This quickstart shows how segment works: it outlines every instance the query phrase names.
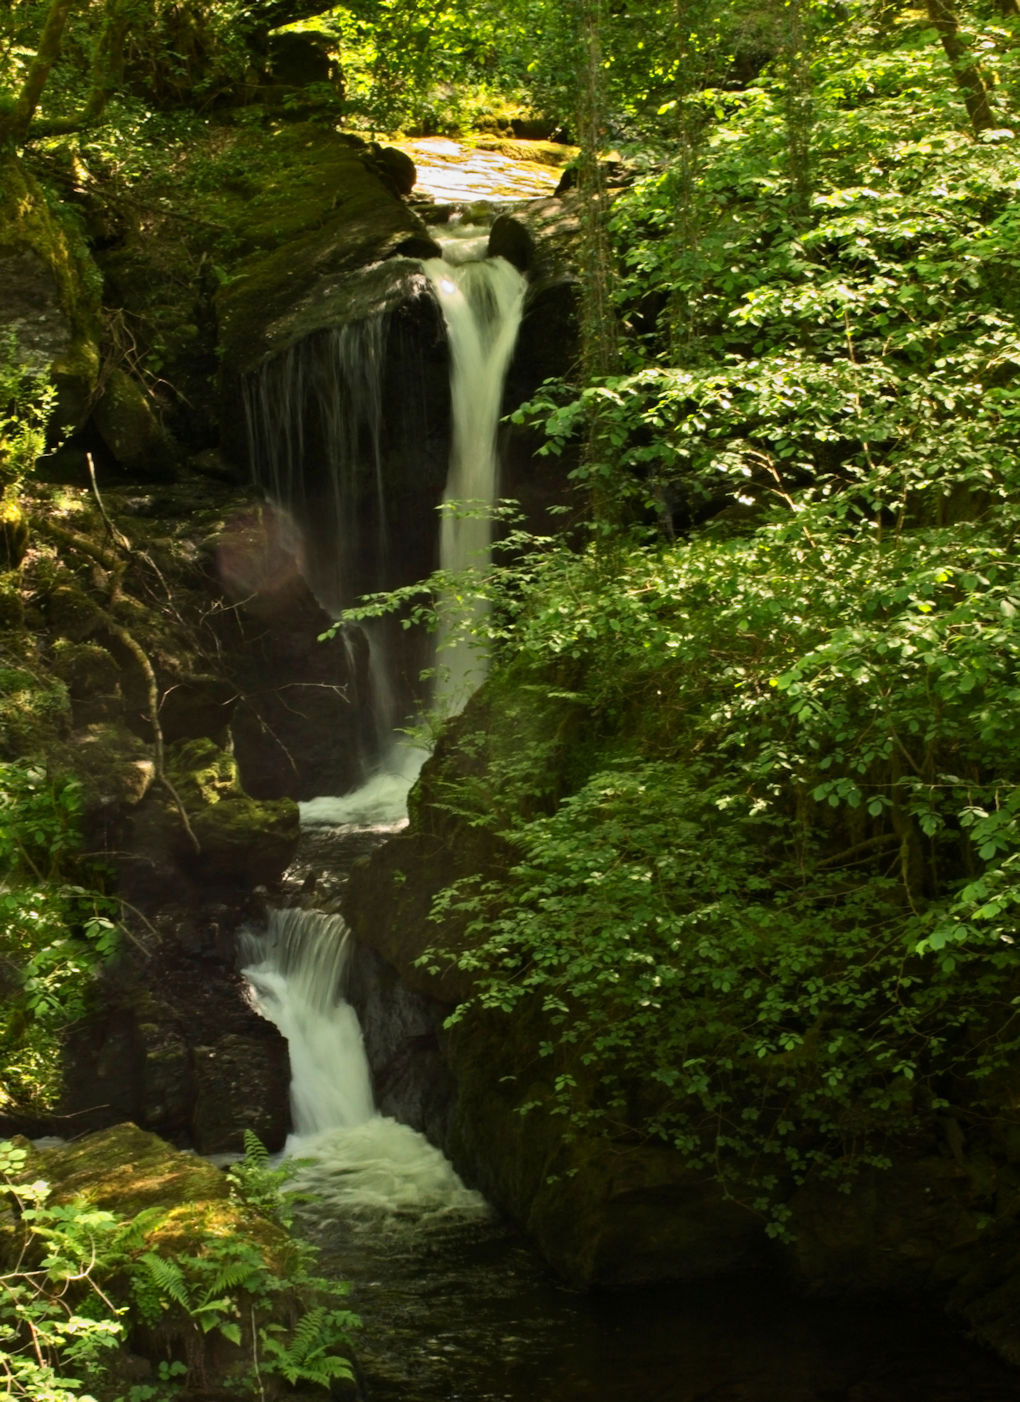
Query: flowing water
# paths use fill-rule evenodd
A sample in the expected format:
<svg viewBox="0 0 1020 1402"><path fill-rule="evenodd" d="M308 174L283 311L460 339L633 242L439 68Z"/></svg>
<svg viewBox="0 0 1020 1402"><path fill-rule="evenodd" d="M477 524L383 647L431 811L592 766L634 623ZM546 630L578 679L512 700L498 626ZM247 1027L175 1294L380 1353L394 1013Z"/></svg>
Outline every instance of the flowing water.
<svg viewBox="0 0 1020 1402"><path fill-rule="evenodd" d="M437 694L440 710L448 715L459 711L481 679L485 665L479 649L471 645L471 634L483 620L487 605L471 582L471 573L483 571L488 563L492 536L492 512L498 493L497 433L504 381L520 323L526 285L524 275L502 258L476 260L469 229L445 242L443 259L428 260L424 265L443 312L451 354L452 442L440 529L440 569L464 581L450 588L441 602Z"/></svg>
<svg viewBox="0 0 1020 1402"><path fill-rule="evenodd" d="M895 1306L796 1299L778 1279L763 1274L625 1292L577 1293L553 1278L518 1234L489 1209L421 1135L374 1110L360 1026L344 995L349 936L339 915L289 908L274 913L266 931L247 931L242 952L254 999L288 1038L291 1053L293 1130L285 1153L301 1161L295 1187L314 1196L304 1219L328 1273L352 1282L351 1306L365 1319L357 1350L368 1402L1020 1402L1020 1378L948 1332L939 1310L901 1301ZM393 830L393 804L382 823L359 829L347 822L355 804L349 800L342 827L307 830L316 862L338 871Z"/></svg>
<svg viewBox="0 0 1020 1402"><path fill-rule="evenodd" d="M948 1333L937 1309L870 1307L792 1298L777 1279L761 1276L619 1293L578 1294L552 1278L516 1232L503 1223L420 1134L376 1112L358 1017L344 998L349 936L339 915L287 908L274 913L266 930L245 932L241 953L254 1002L287 1036L291 1056L293 1130L285 1152L300 1161L296 1185L315 1194L306 1225L322 1248L324 1269L352 1282L351 1304L366 1320L358 1351L366 1396L375 1402L1011 1402L1020 1402L1020 1379ZM385 350L386 319L376 318L338 332L309 357L298 347L264 370L248 397L258 477L271 497L296 514L316 514L304 476L309 433L331 464L330 508L339 540L317 537L298 546L308 580L335 610L350 602L355 555L368 560L380 587L385 587L390 536L379 449L380 367ZM485 235L453 225L444 255L426 268L446 321L451 353L454 430L439 547L443 570L460 574L487 558L499 474L495 446L503 383L524 296L524 279L502 260L477 261ZM402 824L407 793L424 756L392 733L396 723L385 651L369 633L348 641L370 654L361 706L373 712L374 759L357 791L302 804L305 843L298 867L332 897L346 867ZM447 598L443 636L448 674L438 699L453 712L484 666L469 649L453 645L452 602ZM469 624L485 607L465 589Z"/></svg>

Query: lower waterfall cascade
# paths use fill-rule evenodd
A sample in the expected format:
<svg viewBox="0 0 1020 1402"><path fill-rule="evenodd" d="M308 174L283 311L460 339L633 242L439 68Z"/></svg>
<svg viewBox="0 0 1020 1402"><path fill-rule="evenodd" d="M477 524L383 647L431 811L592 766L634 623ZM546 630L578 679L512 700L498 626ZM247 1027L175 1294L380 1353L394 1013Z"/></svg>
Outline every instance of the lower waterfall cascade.
<svg viewBox="0 0 1020 1402"><path fill-rule="evenodd" d="M349 952L349 935L341 916L294 907L272 911L266 931L243 930L241 941L242 970L256 1007L287 1039L291 1065L291 1107L293 1128L283 1156L302 1161L293 1181L296 1190L314 1193L320 1214L334 1212L409 1215L419 1220L433 1214L480 1217L489 1211L480 1195L464 1187L445 1157L418 1132L376 1112L358 1015L343 996L344 974Z"/></svg>

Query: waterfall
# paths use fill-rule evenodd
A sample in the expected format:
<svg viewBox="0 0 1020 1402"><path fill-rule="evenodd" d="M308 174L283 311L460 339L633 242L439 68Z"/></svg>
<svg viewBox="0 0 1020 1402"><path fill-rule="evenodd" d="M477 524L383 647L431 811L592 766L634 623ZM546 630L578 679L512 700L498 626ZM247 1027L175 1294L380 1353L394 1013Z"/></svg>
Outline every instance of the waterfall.
<svg viewBox="0 0 1020 1402"><path fill-rule="evenodd" d="M471 229L443 243L444 258L428 260L423 264L441 307L448 332L451 360L452 441L440 530L440 570L457 575L483 570L489 562L492 535L492 511L498 495L497 433L505 378L519 328L526 285L524 276L503 258L478 258L478 242L471 243ZM441 600L439 642L440 679L435 694L441 710L449 714L458 712L481 677L485 665L464 635L484 619L485 601L468 585Z"/></svg>
<svg viewBox="0 0 1020 1402"><path fill-rule="evenodd" d="M426 576L437 556L442 572L461 579L488 564L498 480L496 441L506 372L516 339L526 287L524 276L502 258L485 258L488 231L456 223L444 230L443 257L422 263L407 306L440 308L449 346L450 439L438 537L421 528L441 496L423 402L425 341L404 338L399 313L390 305L329 331L317 331L264 362L245 384L246 419L254 478L285 517L299 570L323 608L335 618L365 593L382 592ZM428 661L414 651L422 648L390 618L346 625L340 638L347 655L347 697L351 705L351 750L358 781L351 813L311 801L303 815L311 822L391 821L424 758L395 737L422 699L409 679ZM486 613L481 593L467 581L441 597L433 706L443 715L457 712L480 679L485 664L472 636ZM435 301L417 295L431 284Z"/></svg>
<svg viewBox="0 0 1020 1402"><path fill-rule="evenodd" d="M489 1211L480 1195L464 1187L448 1160L419 1133L376 1112L362 1035L356 1014L343 995L350 942L342 917L313 910L291 908L271 912L266 931L243 930L240 951L253 1005L287 1037L291 1066L291 1101L293 1129L283 1154L301 1161L292 1181L296 1191L313 1193L319 1218L335 1213L409 1216L419 1220L439 1214L484 1215Z"/></svg>
<svg viewBox="0 0 1020 1402"><path fill-rule="evenodd" d="M299 1139L337 1128L364 1124L375 1112L361 1031L355 1012L343 998L343 982L348 953L348 935L341 916L293 908L271 912L267 934L262 941L246 931L243 937L242 958L256 961L244 969L260 1012L275 1023L288 1042L291 1065L291 1106L294 1135Z"/></svg>
<svg viewBox="0 0 1020 1402"><path fill-rule="evenodd" d="M383 379L391 319L385 311L299 341L268 361L245 383L245 409L253 476L269 498L294 518L300 541L299 567L323 608L335 616L362 594L388 587L390 524L382 468Z"/></svg>

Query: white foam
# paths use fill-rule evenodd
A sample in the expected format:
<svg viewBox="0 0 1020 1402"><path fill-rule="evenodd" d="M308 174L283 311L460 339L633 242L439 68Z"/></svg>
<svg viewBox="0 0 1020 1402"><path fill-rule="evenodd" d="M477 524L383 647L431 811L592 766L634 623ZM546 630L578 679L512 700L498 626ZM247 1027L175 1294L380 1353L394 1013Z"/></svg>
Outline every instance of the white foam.
<svg viewBox="0 0 1020 1402"><path fill-rule="evenodd" d="M315 1198L315 1214L320 1219L358 1214L422 1219L450 1215L477 1217L489 1216L490 1209L481 1194L465 1187L448 1160L423 1135L391 1118L377 1115L363 1123L314 1135L290 1137L284 1157L305 1160L296 1170L289 1184L295 1192L307 1192Z"/></svg>

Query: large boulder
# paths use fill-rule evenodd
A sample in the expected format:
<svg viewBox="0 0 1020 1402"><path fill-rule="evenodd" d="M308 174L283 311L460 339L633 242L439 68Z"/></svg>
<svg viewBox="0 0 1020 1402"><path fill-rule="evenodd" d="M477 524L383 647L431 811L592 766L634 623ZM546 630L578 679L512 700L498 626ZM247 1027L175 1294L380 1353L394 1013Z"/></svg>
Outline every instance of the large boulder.
<svg viewBox="0 0 1020 1402"><path fill-rule="evenodd" d="M54 429L77 427L83 420L96 385L99 368L99 330L98 275L84 244L71 238L65 225L58 222L38 182L14 155L0 157L0 346L8 335L12 338L18 360L34 369L51 374L61 394Z"/></svg>
<svg viewBox="0 0 1020 1402"><path fill-rule="evenodd" d="M86 1270L97 1291L96 1302L118 1310L120 1337L117 1351L99 1350L91 1386L103 1395L154 1395L157 1369L171 1364L175 1395L195 1400L246 1396L256 1389L262 1398L325 1396L322 1387L292 1388L262 1346L260 1330L286 1342L296 1337L295 1326L323 1301L321 1282L313 1281L285 1230L264 1211L270 1200L263 1195L257 1210L218 1168L194 1155L182 1153L130 1123L121 1123L59 1147L33 1149L23 1143L14 1147L26 1155L21 1176L50 1188L44 1212L64 1209L57 1235L90 1209L108 1213L131 1234L122 1233L115 1265L104 1250L109 1228L91 1226L100 1247L90 1263L85 1239L69 1248L85 1251ZM4 1263L16 1272L23 1270L26 1240L16 1221L9 1218L0 1240ZM75 1300L74 1275L62 1282L64 1297ZM332 1395L356 1396L339 1380ZM337 1337L330 1345L339 1355L344 1342ZM36 1279L41 1289L53 1284L50 1280Z"/></svg>
<svg viewBox="0 0 1020 1402"><path fill-rule="evenodd" d="M277 210L270 236L240 262L217 298L225 391L231 396L238 380L266 358L317 330L360 318L403 301L414 284L417 266L398 262L392 269L373 266L397 258L432 256L438 251L421 221L391 189L389 166L384 180L376 169L382 156L359 143L313 128L301 129L302 146L286 211ZM255 200L250 208L253 220L265 222L270 202Z"/></svg>
<svg viewBox="0 0 1020 1402"><path fill-rule="evenodd" d="M287 798L259 800L247 796L242 787L235 757L208 738L180 742L168 748L166 761L173 788L172 796L182 830L175 843L181 859L194 864L204 877L217 885L271 883L279 878L296 853L299 834L298 804ZM195 850L188 852L189 842Z"/></svg>

